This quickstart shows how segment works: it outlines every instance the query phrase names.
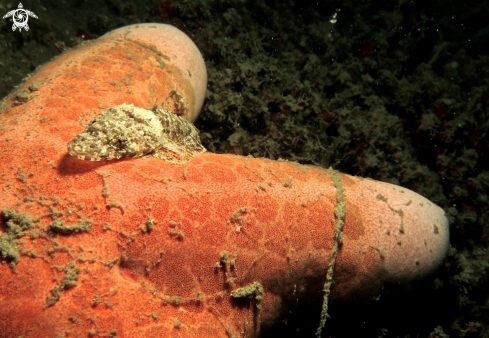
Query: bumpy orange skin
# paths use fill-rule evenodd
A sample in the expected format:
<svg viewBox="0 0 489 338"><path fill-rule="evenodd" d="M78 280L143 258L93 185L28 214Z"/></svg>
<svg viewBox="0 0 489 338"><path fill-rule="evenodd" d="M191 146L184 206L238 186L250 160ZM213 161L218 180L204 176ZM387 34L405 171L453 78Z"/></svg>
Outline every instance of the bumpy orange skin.
<svg viewBox="0 0 489 338"><path fill-rule="evenodd" d="M31 92L31 97L43 97L38 113L40 119L44 118L46 123L59 129L64 128L79 129L80 123L89 123L109 107L124 103L151 108L156 105L165 107L192 121L194 106L202 103L195 103L195 93L191 81L192 73L187 69L181 69L173 64L178 57L170 47L164 49L145 40L141 41L136 39L138 26L128 26L107 34L96 40L87 42L75 49L65 53L36 71L34 80L42 82L40 89ZM76 118L62 121L68 125L59 125L59 121L51 120L62 112L63 116ZM183 99L179 103L177 95L169 95L175 88ZM13 96L22 88L28 88L23 86L14 91ZM26 82L31 84L34 79L30 78Z"/></svg>
<svg viewBox="0 0 489 338"><path fill-rule="evenodd" d="M288 162L206 153L197 156L187 165L174 165L152 157L100 162L82 161L67 155L67 142L83 129L83 125L102 113L105 108L126 102L141 106L151 106L175 84L179 70L160 69L155 63L153 50L122 40L93 46L87 45L66 54L40 69L5 100L6 104L0 116L0 208L40 218L15 244L21 260L14 267L7 258L0 267L0 337L80 337L107 335L122 337L256 337L298 302L321 296L334 244L333 234L338 218L333 211L338 201L336 187L328 170ZM343 241L336 264L332 297L340 298L374 290L389 277L403 278L417 271L423 274L441 261L446 250L448 227L441 211L417 194L395 186L339 174L345 189L346 211ZM47 302L55 287L61 285L70 261L81 269L75 285L61 290L60 298L49 307ZM94 221L90 231L64 234L50 232L47 227L56 220L67 225L76 225L82 218ZM232 291L258 281L263 287L263 299L239 299L232 297ZM29 102L19 103L18 93L28 88L34 81L42 81L41 88L31 92ZM7 230L7 212L2 212L1 233ZM403 232L398 231L401 218L397 208L403 208ZM153 229L143 228L149 220L155 220ZM439 225L436 233L431 230L434 223Z"/></svg>

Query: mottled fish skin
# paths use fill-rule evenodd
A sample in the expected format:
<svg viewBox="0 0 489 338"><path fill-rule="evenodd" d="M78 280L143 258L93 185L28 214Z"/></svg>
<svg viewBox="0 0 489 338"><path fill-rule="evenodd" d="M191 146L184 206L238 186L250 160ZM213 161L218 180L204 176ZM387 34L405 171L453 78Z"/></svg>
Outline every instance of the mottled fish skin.
<svg viewBox="0 0 489 338"><path fill-rule="evenodd" d="M82 160L97 161L120 159L126 157L134 157L153 156L172 163L181 164L188 163L195 154L206 152L200 141L199 132L191 123L169 111L160 108L150 109L135 107L131 105L123 104L109 109L102 115L90 123L83 131L68 142L68 151L70 155Z"/></svg>

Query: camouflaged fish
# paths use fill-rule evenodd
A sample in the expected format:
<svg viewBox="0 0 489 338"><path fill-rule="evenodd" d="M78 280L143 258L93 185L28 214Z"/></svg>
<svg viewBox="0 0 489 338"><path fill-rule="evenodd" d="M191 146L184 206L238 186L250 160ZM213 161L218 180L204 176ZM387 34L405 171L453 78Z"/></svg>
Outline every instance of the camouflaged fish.
<svg viewBox="0 0 489 338"><path fill-rule="evenodd" d="M68 146L69 154L81 160L96 161L119 159L126 157L134 157L153 156L172 163L183 164L189 162L194 155L206 151L200 141L199 132L191 123L167 110L156 108L152 110L135 107L131 105L124 104L108 109L104 114L93 121L79 134L69 141Z"/></svg>

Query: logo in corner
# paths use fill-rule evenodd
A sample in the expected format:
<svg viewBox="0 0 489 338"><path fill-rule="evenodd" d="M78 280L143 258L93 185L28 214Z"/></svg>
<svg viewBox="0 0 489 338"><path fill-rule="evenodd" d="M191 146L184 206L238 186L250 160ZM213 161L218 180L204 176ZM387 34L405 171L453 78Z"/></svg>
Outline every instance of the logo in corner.
<svg viewBox="0 0 489 338"><path fill-rule="evenodd" d="M28 21L28 17L30 16L37 19L38 17L32 12L28 10L23 9L23 7L22 3L19 3L18 8L9 12L3 16L4 19L12 16L13 20L13 24L12 29L14 32L18 28L20 33L23 27L27 32L29 29L29 27L27 23Z"/></svg>

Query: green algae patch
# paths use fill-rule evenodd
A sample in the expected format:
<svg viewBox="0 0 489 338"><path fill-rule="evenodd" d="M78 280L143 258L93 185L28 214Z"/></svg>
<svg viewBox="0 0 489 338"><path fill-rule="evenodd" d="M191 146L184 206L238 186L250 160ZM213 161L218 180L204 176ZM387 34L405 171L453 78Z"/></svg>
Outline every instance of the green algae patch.
<svg viewBox="0 0 489 338"><path fill-rule="evenodd" d="M249 210L245 207L241 207L234 211L231 217L231 223L238 223L240 227L243 227L243 221L244 217L248 211Z"/></svg>
<svg viewBox="0 0 489 338"><path fill-rule="evenodd" d="M263 296L264 290L263 286L259 282L255 281L242 287L232 290L231 297L238 299L246 299L255 300L257 310L255 320L255 333L260 337L261 314L262 306L261 301Z"/></svg>
<svg viewBox="0 0 489 338"><path fill-rule="evenodd" d="M152 312L147 315L151 318L152 318L157 321L158 319L158 314L156 312Z"/></svg>
<svg viewBox="0 0 489 338"><path fill-rule="evenodd" d="M183 297L178 296L174 296L172 299L174 305L178 307L179 306L180 306L183 300Z"/></svg>
<svg viewBox="0 0 489 338"><path fill-rule="evenodd" d="M8 106L6 102L2 100L1 102L0 100L0 114L4 113L3 112L8 110ZM4 127L5 126L0 126L0 132Z"/></svg>
<svg viewBox="0 0 489 338"><path fill-rule="evenodd" d="M99 172L101 173L97 173L101 178L102 176L103 182L103 188L102 195L105 197L103 198L107 198L109 194L109 190L108 185L106 179L107 174L103 172Z"/></svg>
<svg viewBox="0 0 489 338"><path fill-rule="evenodd" d="M263 287L260 283L255 281L255 282L246 285L246 286L238 288L232 291L231 296L234 298L246 298L253 299L253 298L257 301L257 305L256 305L258 309L261 309L261 304L260 304L262 297L263 291L264 291Z"/></svg>
<svg viewBox="0 0 489 338"><path fill-rule="evenodd" d="M326 321L327 317L329 317L328 312L328 306L329 296L331 292L331 287L333 283L333 273L337 255L343 239L343 228L346 212L346 204L343 193L345 189L343 188L341 180L338 174L331 167L327 170L331 174L331 178L336 189L336 197L337 203L334 209L336 224L334 231L334 244L331 257L326 276L326 281L323 287L323 301L320 324L316 332L316 337L321 337L321 333Z"/></svg>
<svg viewBox="0 0 489 338"><path fill-rule="evenodd" d="M65 212L58 210L51 205L50 206L49 205L50 209L49 215L53 218L51 219L55 220L59 217L63 216Z"/></svg>
<svg viewBox="0 0 489 338"><path fill-rule="evenodd" d="M13 270L16 271L16 265L20 260L20 255L18 247L18 239L26 235L28 231L34 227L34 223L38 221L40 217L34 217L26 213L17 213L13 210L3 209L2 214L6 221L6 230L0 237L0 254L2 259L2 263L5 264L6 262L10 263Z"/></svg>
<svg viewBox="0 0 489 338"><path fill-rule="evenodd" d="M109 267L110 268L111 268L116 264L119 259L119 256L118 256L114 258L113 259L106 262L103 262L101 263Z"/></svg>
<svg viewBox="0 0 489 338"><path fill-rule="evenodd" d="M29 90L27 89L21 89L15 96L15 100L13 105L15 106L23 104L29 101L30 99Z"/></svg>
<svg viewBox="0 0 489 338"><path fill-rule="evenodd" d="M290 187L292 186L292 182L291 178L288 178L288 179L282 182L282 185L285 187Z"/></svg>
<svg viewBox="0 0 489 338"><path fill-rule="evenodd" d="M379 194L376 195L376 199L385 202L389 209L394 212L398 214L401 218L400 222L399 231L400 233L404 233L403 216L404 216L403 211L402 209L394 209L388 202L388 201L387 197L386 197L379 193Z"/></svg>
<svg viewBox="0 0 489 338"><path fill-rule="evenodd" d="M31 85L29 86L29 90L32 92L37 91L41 88L42 84L40 81L33 81Z"/></svg>
<svg viewBox="0 0 489 338"><path fill-rule="evenodd" d="M140 228L142 232L147 233L145 232L150 232L153 228L156 222L153 218L149 217L145 224L146 225L141 226Z"/></svg>
<svg viewBox="0 0 489 338"><path fill-rule="evenodd" d="M69 235L80 232L89 232L94 222L90 219L81 219L78 224L72 225L65 225L63 221L54 221L50 224L48 229L51 234L56 234Z"/></svg>
<svg viewBox="0 0 489 338"><path fill-rule="evenodd" d="M71 261L64 267L57 267L59 271L64 271L66 272L61 282L58 281L59 284L54 287L51 291L52 296L48 296L44 308L52 306L59 300L62 294L62 291L67 290L77 285L77 281L79 277L79 275L82 270L80 267L76 267L75 261Z"/></svg>
<svg viewBox="0 0 489 338"><path fill-rule="evenodd" d="M119 203L115 200L112 201L106 205L109 209L115 208L119 208L123 214L125 211L125 206L120 203Z"/></svg>
<svg viewBox="0 0 489 338"><path fill-rule="evenodd" d="M102 302L102 296L97 293L94 298L91 304L92 307L94 307L98 305L98 304Z"/></svg>

